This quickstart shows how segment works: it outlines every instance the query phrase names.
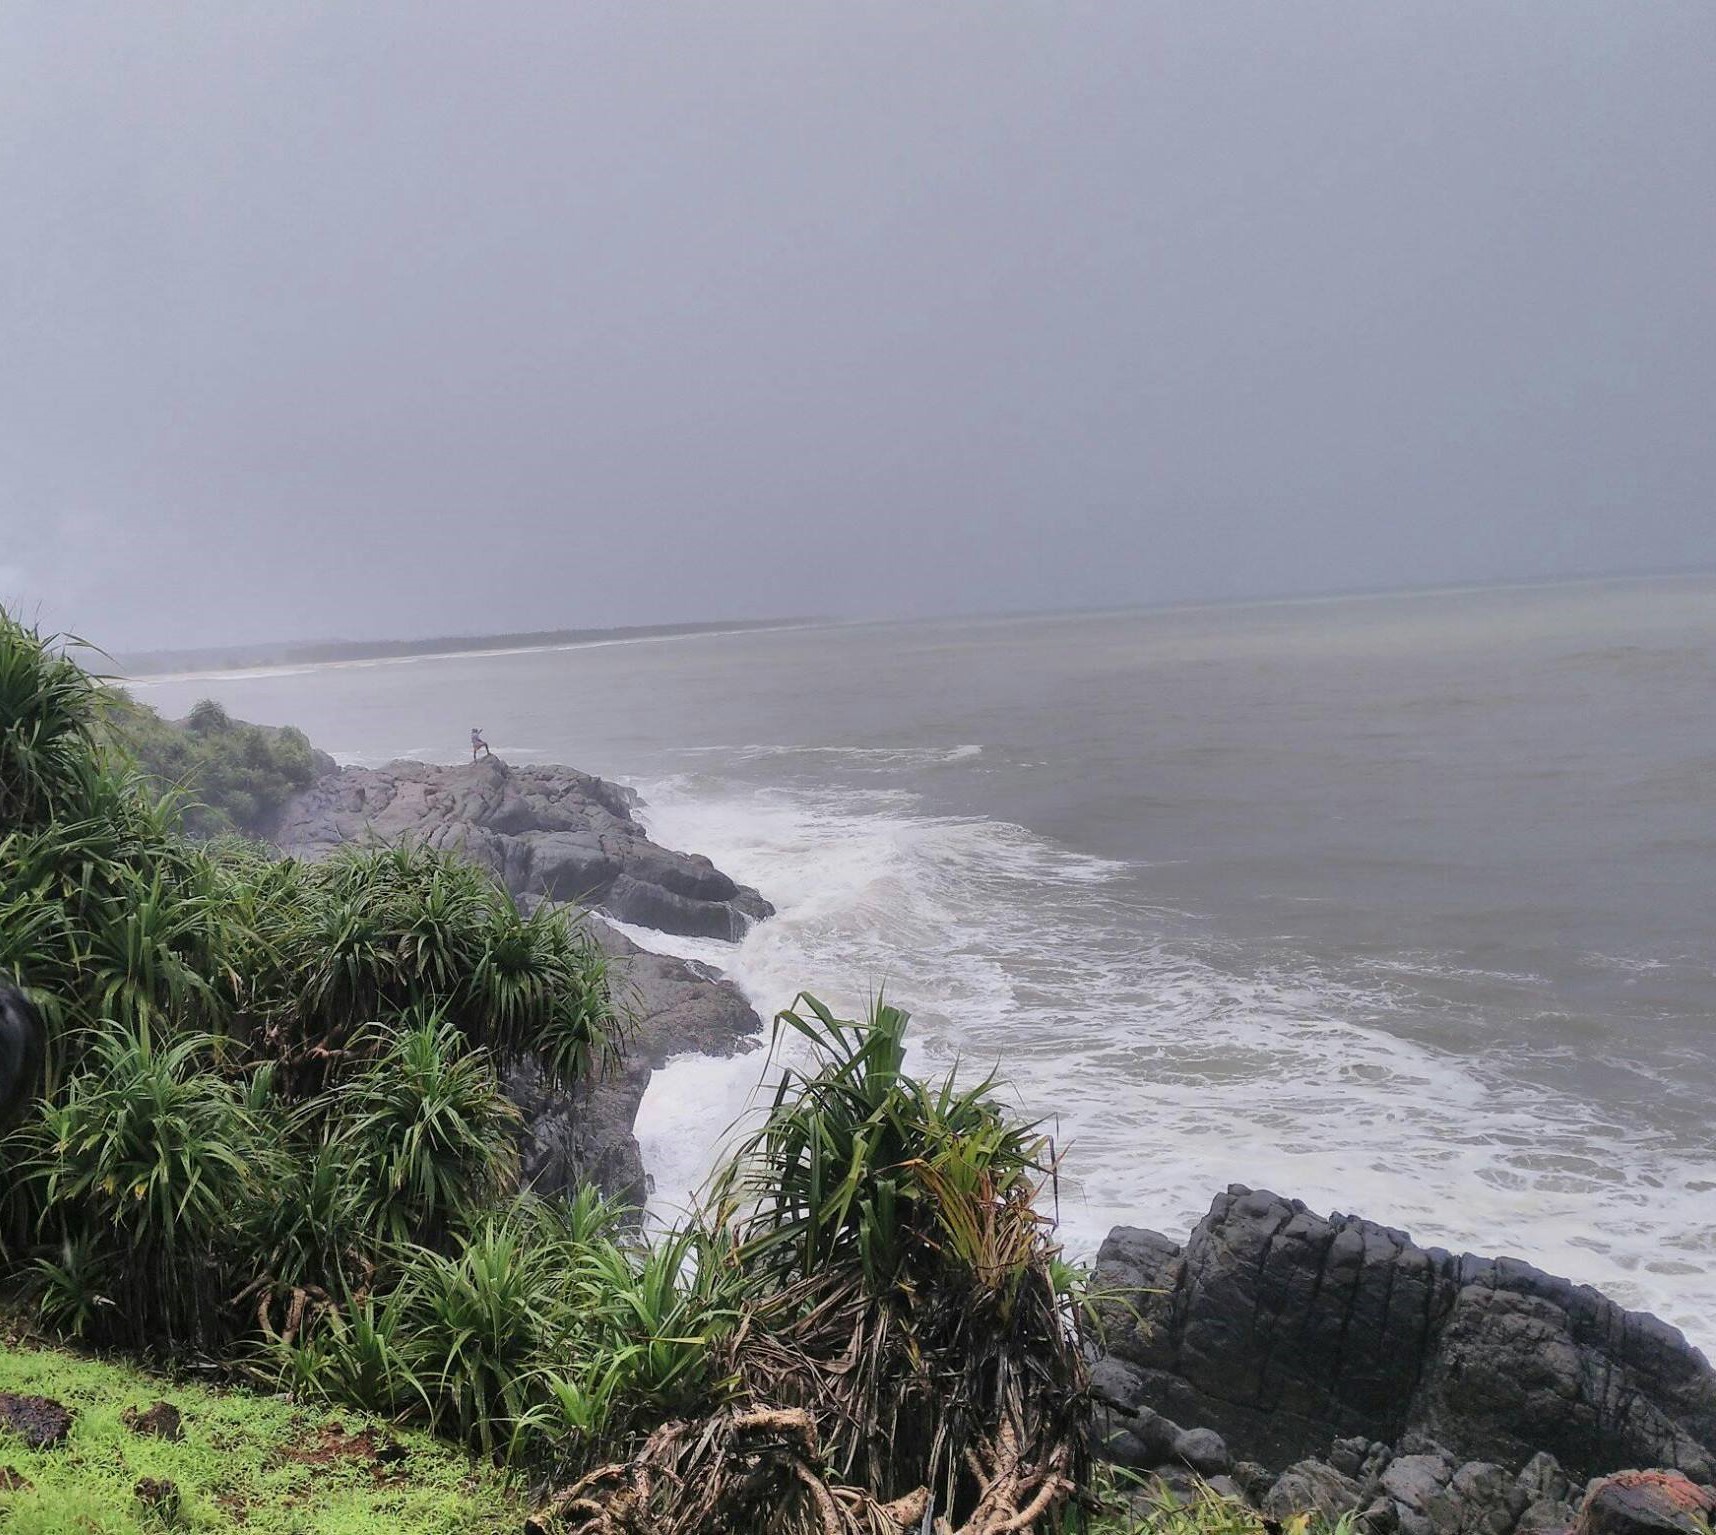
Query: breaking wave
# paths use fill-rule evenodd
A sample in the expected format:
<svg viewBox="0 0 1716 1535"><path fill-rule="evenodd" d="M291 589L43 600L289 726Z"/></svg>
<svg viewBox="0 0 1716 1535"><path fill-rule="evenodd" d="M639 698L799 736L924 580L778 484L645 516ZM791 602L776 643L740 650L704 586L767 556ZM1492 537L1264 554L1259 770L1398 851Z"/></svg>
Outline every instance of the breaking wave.
<svg viewBox="0 0 1716 1535"><path fill-rule="evenodd" d="M1352 1209L1444 1246L1517 1255L1659 1313L1702 1342L1716 1341L1716 1172L1645 1127L1606 1120L1594 1106L1502 1075L1487 1064L1406 1039L1389 1027L1414 1005L1409 977L1329 975L1303 953L1222 942L1183 914L1152 905L1137 868L1060 849L1018 825L923 814L913 796L896 789L743 789L718 775L694 772L643 785L645 821L663 844L705 852L734 877L763 889L780 911L738 945L637 933L644 944L722 967L767 1019L805 986L850 1015L879 990L914 1013L917 1069L1000 1070L1021 1110L1044 1119L1064 1156L1057 1194L1068 1248L1088 1257L1112 1224L1143 1224L1182 1234L1229 1181L1269 1187L1321 1209ZM655 1074L638 1123L661 1212L690 1202L756 1088L762 1056L680 1060ZM862 750L844 764L863 774Z"/></svg>

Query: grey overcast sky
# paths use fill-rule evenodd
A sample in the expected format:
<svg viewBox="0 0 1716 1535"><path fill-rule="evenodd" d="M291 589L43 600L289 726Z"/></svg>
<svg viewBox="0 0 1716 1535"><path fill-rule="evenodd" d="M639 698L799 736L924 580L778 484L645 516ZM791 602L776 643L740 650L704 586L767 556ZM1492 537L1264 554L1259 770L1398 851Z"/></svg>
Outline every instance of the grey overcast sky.
<svg viewBox="0 0 1716 1535"><path fill-rule="evenodd" d="M1716 565L1716 5L1709 0L1298 0L607 3L14 3L0 30L0 598L112 647L829 613L884 614L1089 605Z"/></svg>

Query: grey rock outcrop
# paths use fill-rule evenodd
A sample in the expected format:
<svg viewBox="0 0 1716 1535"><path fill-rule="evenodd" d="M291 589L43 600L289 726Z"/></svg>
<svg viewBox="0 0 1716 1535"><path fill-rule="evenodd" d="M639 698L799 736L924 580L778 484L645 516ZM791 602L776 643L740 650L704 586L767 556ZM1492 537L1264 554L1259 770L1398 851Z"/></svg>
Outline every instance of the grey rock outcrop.
<svg viewBox="0 0 1716 1535"><path fill-rule="evenodd" d="M512 1068L503 1085L522 1116L520 1154L524 1181L543 1194L569 1193L591 1183L612 1199L641 1208L650 1190L633 1125L653 1070L678 1054L733 1055L760 1045L763 1025L737 988L709 966L643 950L597 914L666 932L735 940L774 909L756 891L736 884L704 857L675 852L654 844L631 815L637 796L622 786L560 766L514 767L495 757L451 767L400 760L378 769L350 767L329 772L287 806L273 839L285 854L314 861L349 843L415 841L459 853L491 871L527 909L545 900L578 904L567 920L581 922L609 957L613 998L625 1025L623 1057L605 1080L577 1089L558 1088L529 1063Z"/></svg>
<svg viewBox="0 0 1716 1535"><path fill-rule="evenodd" d="M286 854L313 860L353 842L416 840L437 848L456 850L493 872L515 895L575 903L629 923L671 933L738 941L752 924L774 910L755 890L737 884L701 855L674 852L654 844L632 816L637 797L622 786L561 766L512 766L495 757L450 767L400 760L381 768L346 767L324 776L286 805L272 839Z"/></svg>
<svg viewBox="0 0 1716 1535"><path fill-rule="evenodd" d="M1262 1497L1261 1510L1272 1518L1283 1519L1300 1512L1315 1512L1331 1522L1359 1507L1362 1500L1360 1484L1351 1477L1336 1470L1325 1462L1306 1460L1291 1465Z"/></svg>
<svg viewBox="0 0 1716 1535"><path fill-rule="evenodd" d="M1555 1278L1516 1260L1473 1257L1418 1247L1406 1234L1350 1216L1320 1217L1301 1204L1236 1186L1221 1194L1183 1247L1156 1233L1117 1227L1098 1253L1096 1288L1131 1292L1107 1310L1105 1334L1111 1357L1128 1366L1130 1405L1218 1431L1237 1455L1279 1470L1328 1453L1332 1441L1356 1437L1404 1452L1434 1444L1437 1476L1403 1452L1386 1473L1403 1484L1389 1493L1414 1535L1468 1525L1427 1501L1468 1464L1520 1467L1545 1451L1578 1482L1628 1466L1665 1466L1707 1483L1716 1473L1716 1373L1677 1330L1651 1316L1626 1311L1593 1289ZM1462 1508L1485 1502L1484 1472L1457 1498ZM1509 1491L1509 1521L1531 1506ZM1122 1412L1111 1419L1112 1432L1128 1432Z"/></svg>

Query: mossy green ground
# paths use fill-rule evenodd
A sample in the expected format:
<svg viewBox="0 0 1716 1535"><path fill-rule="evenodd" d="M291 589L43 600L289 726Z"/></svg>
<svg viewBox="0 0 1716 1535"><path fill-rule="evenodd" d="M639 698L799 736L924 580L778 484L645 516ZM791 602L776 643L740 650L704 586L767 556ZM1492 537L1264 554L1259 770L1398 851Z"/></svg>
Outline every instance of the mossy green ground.
<svg viewBox="0 0 1716 1535"><path fill-rule="evenodd" d="M131 1367L0 1341L0 1390L55 1398L76 1413L69 1439L58 1448L34 1452L0 1429L0 1468L9 1468L32 1484L27 1490L0 1491L0 1530L7 1535L163 1535L166 1531L244 1532L248 1535L433 1535L517 1531L524 1520L525 1502L494 1474L447 1446L420 1434L396 1433L359 1413L308 1411L282 1399L167 1380ZM183 1439L179 1443L136 1433L122 1421L127 1409L145 1410L158 1400L170 1401L182 1413ZM134 1490L141 1479L171 1480L183 1496L177 1522L169 1522L142 1506ZM403 1460L378 1464L361 1436L367 1428L374 1444L397 1442L406 1452Z"/></svg>

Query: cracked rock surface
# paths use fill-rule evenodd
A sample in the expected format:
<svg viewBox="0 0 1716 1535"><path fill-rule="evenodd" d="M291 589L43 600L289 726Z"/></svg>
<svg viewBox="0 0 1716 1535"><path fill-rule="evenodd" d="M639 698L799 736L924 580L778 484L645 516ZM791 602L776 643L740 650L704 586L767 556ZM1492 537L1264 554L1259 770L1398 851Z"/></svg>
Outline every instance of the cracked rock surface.
<svg viewBox="0 0 1716 1535"><path fill-rule="evenodd" d="M1219 1432L1238 1457L1276 1471L1327 1455L1336 1439L1378 1444L1394 1454L1390 1495L1415 1530L1460 1524L1436 1501L1462 1466L1522 1468L1542 1451L1576 1482L1630 1467L1668 1467L1701 1484L1716 1478L1716 1374L1678 1330L1648 1314L1627 1311L1600 1293L1508 1258L1483 1258L1417 1246L1406 1234L1353 1216L1314 1214L1301 1203L1236 1185L1219 1195L1183 1247L1154 1232L1116 1227L1100 1249L1095 1288L1135 1292L1106 1317L1112 1421L1121 1433L1138 1409ZM1540 1494L1516 1509L1520 1494L1483 1470L1471 1471L1454 1502L1485 1505L1484 1530L1517 1523L1532 1504L1561 1502Z"/></svg>

